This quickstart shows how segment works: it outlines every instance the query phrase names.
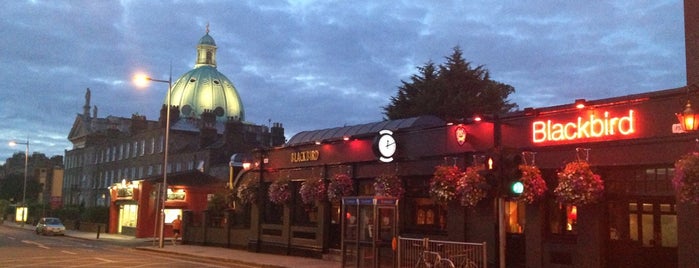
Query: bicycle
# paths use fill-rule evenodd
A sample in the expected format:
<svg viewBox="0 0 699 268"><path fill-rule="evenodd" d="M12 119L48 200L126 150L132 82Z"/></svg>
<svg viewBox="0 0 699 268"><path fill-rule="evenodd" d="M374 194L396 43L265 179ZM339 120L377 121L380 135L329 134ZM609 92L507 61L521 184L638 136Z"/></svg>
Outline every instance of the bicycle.
<svg viewBox="0 0 699 268"><path fill-rule="evenodd" d="M422 251L414 267L417 268L456 268L453 262L447 258L442 258L439 252L429 251Z"/></svg>
<svg viewBox="0 0 699 268"><path fill-rule="evenodd" d="M466 251L459 254L449 255L450 259L454 264L456 268L479 268L479 265L469 257L469 255L467 251Z"/></svg>

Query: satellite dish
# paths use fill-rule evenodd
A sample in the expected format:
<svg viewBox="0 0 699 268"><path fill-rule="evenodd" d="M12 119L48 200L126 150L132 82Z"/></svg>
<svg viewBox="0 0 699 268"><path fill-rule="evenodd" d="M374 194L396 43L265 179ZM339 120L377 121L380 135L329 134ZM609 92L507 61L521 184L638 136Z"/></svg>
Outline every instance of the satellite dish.
<svg viewBox="0 0 699 268"><path fill-rule="evenodd" d="M219 117L224 115L224 111L222 107L216 107L214 110L214 114Z"/></svg>
<svg viewBox="0 0 699 268"><path fill-rule="evenodd" d="M192 111L192 107L189 105L184 105L182 108L182 113L187 116L189 116L190 115Z"/></svg>

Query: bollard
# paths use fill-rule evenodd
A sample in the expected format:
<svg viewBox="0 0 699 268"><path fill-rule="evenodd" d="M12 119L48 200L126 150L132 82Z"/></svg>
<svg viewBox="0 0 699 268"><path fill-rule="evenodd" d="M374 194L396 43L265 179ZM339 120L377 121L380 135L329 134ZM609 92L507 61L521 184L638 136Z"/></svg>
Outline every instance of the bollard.
<svg viewBox="0 0 699 268"><path fill-rule="evenodd" d="M100 235L101 227L101 225L97 225L97 230L96 239L99 239Z"/></svg>

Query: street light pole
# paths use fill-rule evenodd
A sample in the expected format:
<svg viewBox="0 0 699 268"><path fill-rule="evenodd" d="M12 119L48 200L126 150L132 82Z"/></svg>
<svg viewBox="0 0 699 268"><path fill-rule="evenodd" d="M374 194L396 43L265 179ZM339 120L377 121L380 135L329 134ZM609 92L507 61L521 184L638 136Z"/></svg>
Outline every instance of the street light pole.
<svg viewBox="0 0 699 268"><path fill-rule="evenodd" d="M172 79L172 66L170 66L170 74L168 80L164 80L154 79L150 77L140 77L143 79L150 81L165 83L168 83L168 88L166 98L167 100L166 115L165 138L163 164L163 176L162 191L161 195L162 201L160 205L160 214L161 216L159 222L159 248L164 248L164 237L165 215L165 203L167 200L167 184L168 162L169 140L170 125L171 101Z"/></svg>
<svg viewBox="0 0 699 268"><path fill-rule="evenodd" d="M26 192L27 184L28 162L29 140L28 141L28 138L26 142L22 142L10 141L9 145L14 146L19 144L21 145L25 145L25 155L24 172L23 189L22 206L24 207L22 218L21 226L24 226L24 224L26 220L27 209L26 204Z"/></svg>

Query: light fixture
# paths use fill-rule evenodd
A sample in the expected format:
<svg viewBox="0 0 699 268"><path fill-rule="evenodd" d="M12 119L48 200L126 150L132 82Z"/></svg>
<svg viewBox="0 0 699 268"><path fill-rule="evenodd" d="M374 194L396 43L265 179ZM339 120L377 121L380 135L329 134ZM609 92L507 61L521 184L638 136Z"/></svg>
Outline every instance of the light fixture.
<svg viewBox="0 0 699 268"><path fill-rule="evenodd" d="M576 99L575 102L575 107L578 109L582 109L586 107L586 100L584 99Z"/></svg>
<svg viewBox="0 0 699 268"><path fill-rule="evenodd" d="M696 131L699 123L697 119L697 115L691 107L690 99L689 101L688 99L684 109L681 113L675 113L683 130L687 132Z"/></svg>
<svg viewBox="0 0 699 268"><path fill-rule="evenodd" d="M167 183L168 161L169 134L170 130L171 99L172 83L172 66L170 66L170 75L168 80L162 80L154 79L146 75L138 74L134 77L134 83L138 86L142 87L145 86L147 81L151 81L164 83L168 83L167 97L166 118L164 149L163 167L162 200L160 209L159 230L159 248L164 248L164 237L165 215L165 203L167 200Z"/></svg>

